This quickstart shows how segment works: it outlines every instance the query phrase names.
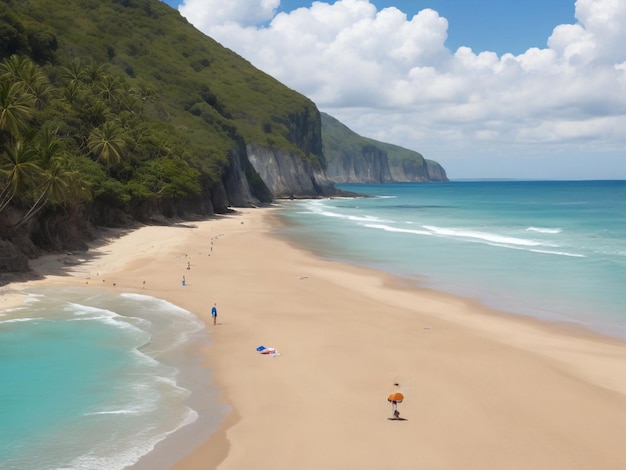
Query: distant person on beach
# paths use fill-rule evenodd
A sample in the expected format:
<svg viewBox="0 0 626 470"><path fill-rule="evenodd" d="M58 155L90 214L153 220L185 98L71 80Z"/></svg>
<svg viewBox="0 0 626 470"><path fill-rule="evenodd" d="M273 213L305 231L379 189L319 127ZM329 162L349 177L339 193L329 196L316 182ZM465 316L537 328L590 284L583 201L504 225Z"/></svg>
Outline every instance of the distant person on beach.
<svg viewBox="0 0 626 470"><path fill-rule="evenodd" d="M211 312L213 319L213 324L216 325L217 313L217 311L216 304L214 304L211 310Z"/></svg>
<svg viewBox="0 0 626 470"><path fill-rule="evenodd" d="M398 410L398 403L401 403L403 401L404 397L402 393L397 391L388 396L388 400L392 406L392 413L393 417L389 419L393 419L397 420L401 419L400 414ZM394 387L399 387L399 383L394 383Z"/></svg>
<svg viewBox="0 0 626 470"><path fill-rule="evenodd" d="M397 401L393 400L392 402L391 400L392 406L392 413L394 418L397 419L399 418L400 414L397 408Z"/></svg>

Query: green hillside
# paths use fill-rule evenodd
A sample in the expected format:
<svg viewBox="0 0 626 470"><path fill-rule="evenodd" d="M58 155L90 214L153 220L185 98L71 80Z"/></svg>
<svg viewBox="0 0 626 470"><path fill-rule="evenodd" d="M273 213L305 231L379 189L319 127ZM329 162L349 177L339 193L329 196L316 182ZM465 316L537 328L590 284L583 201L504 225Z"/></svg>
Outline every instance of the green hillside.
<svg viewBox="0 0 626 470"><path fill-rule="evenodd" d="M222 182L234 155L245 153L246 142L290 152L319 167L324 166L316 107L310 100L291 90L192 27L178 12L157 0L1 0L0 5L0 201L0 213L7 221L4 228L16 222L8 219L7 210L26 214L87 209L88 218L109 213L112 206L134 215L143 215L145 207L160 208L187 200L201 206L205 200L221 211L228 204ZM244 170L256 198L267 201L272 197L252 167L244 162ZM55 152L45 156L41 148L47 145ZM18 165L15 158L28 159L28 165Z"/></svg>
<svg viewBox="0 0 626 470"><path fill-rule="evenodd" d="M326 113L321 113L323 126L323 139L326 159L330 162L334 158L338 158L341 152L361 152L364 147L372 146L385 151L391 161L396 160L411 159L424 165L424 157L419 153L396 145L385 143L359 135L339 121Z"/></svg>
<svg viewBox="0 0 626 470"><path fill-rule="evenodd" d="M328 176L335 182L346 182L348 174L352 173L352 177L358 179L347 182L382 182L405 181L447 181L445 170L435 161L426 159L418 152L395 145L379 141L359 135L333 117L325 113L321 113L323 143L324 153L327 163ZM359 177L358 172L369 177L358 181Z"/></svg>
<svg viewBox="0 0 626 470"><path fill-rule="evenodd" d="M127 82L133 86L148 87L159 104L151 109L151 113L175 126L189 142L197 147L206 147L206 138L228 147L232 127L247 141L283 147L295 151L308 151L300 147L307 136L294 136L288 118L315 106L311 101L287 88L278 81L254 68L251 64L195 29L175 10L157 0L3 0L2 17L12 16L22 23L28 37L33 31L54 36L58 50L38 55L33 47L4 53L29 52L44 59L52 59L52 63L66 66L76 59L106 64L111 72L124 75ZM212 154L224 154L219 145ZM198 130L209 135L195 135Z"/></svg>

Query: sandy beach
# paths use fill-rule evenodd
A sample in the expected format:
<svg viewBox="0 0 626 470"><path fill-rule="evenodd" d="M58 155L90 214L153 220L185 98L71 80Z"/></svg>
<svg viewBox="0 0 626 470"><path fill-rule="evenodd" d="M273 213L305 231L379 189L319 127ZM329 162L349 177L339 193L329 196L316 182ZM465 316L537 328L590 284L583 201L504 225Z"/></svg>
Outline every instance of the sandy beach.
<svg viewBox="0 0 626 470"><path fill-rule="evenodd" d="M216 469L428 469L546 469L625 469L626 403L626 343L569 327L495 312L469 300L417 288L378 272L322 260L272 235L276 209L244 209L234 214L167 227L143 227L116 237L84 254L46 256L31 265L47 279L3 287L3 309L21 298L15 293L27 285L57 283L92 286L124 292L139 292L170 301L205 320L209 341L202 354L222 392L222 400L233 410L216 434L188 455L181 455L175 470ZM398 389L406 398L398 407L403 420L392 420L387 396ZM262 355L255 350L260 345L276 348L280 356ZM218 310L217 325L213 325L210 310L215 302ZM152 459L151 468L162 468Z"/></svg>

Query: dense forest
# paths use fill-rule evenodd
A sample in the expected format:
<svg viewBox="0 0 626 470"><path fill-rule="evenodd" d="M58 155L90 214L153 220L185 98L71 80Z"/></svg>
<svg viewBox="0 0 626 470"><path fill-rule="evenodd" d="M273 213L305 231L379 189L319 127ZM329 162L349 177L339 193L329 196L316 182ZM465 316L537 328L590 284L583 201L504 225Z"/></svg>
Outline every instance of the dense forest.
<svg viewBox="0 0 626 470"><path fill-rule="evenodd" d="M20 245L49 249L65 249L77 243L96 225L124 225L134 220L151 221L179 216L190 217L228 211L234 193L242 183L255 202L270 202L273 195L247 159L245 145L252 142L265 148L279 149L317 168L324 168L319 114L314 104L193 28L179 13L157 0L1 0L0 5L0 237ZM228 188L228 172L236 165L244 180Z"/></svg>
<svg viewBox="0 0 626 470"><path fill-rule="evenodd" d="M120 208L134 200L135 204L149 199L194 197L200 194L202 185L201 172L189 163L193 162L192 155L185 155L186 147L166 125L146 115L145 104L153 101L151 89L130 86L122 77L107 72L105 65L90 61L84 64L77 59L66 66L40 66L27 56L13 54L0 62L0 130L2 138L0 204L0 213L12 205L21 210L14 225L18 227L46 207L64 206L69 211L93 199ZM203 177L209 182L218 176L219 159L205 170Z"/></svg>

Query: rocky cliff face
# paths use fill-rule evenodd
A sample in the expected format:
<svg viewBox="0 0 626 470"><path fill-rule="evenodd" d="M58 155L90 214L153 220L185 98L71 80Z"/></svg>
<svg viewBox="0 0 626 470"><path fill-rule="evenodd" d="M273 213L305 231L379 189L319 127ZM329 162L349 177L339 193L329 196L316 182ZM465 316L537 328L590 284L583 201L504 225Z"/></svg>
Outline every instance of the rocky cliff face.
<svg viewBox="0 0 626 470"><path fill-rule="evenodd" d="M430 160L426 160L428 174L430 178L430 181L437 181L442 182L449 181L445 170L440 164L434 161Z"/></svg>
<svg viewBox="0 0 626 470"><path fill-rule="evenodd" d="M267 192L274 198L312 198L339 194L326 173L326 161L323 155L322 130L322 122L320 114L314 105L305 107L280 119L276 117L273 119L280 120L288 129L288 140L296 146L298 150L289 150L272 148L251 142L247 143L245 148L247 158L254 172L247 171L248 181L255 182L251 175L256 172L265 187Z"/></svg>
<svg viewBox="0 0 626 470"><path fill-rule="evenodd" d="M261 147L255 144L248 144L246 147L248 159L256 171L275 198L309 198L334 195L337 191L327 176L325 170L318 164L309 162L299 155L280 150Z"/></svg>
<svg viewBox="0 0 626 470"><path fill-rule="evenodd" d="M374 146L369 145L361 147L361 152L356 152L344 151L339 158L333 159L329 165L327 170L328 178L335 183L382 183L394 181L390 169L387 154Z"/></svg>
<svg viewBox="0 0 626 470"><path fill-rule="evenodd" d="M218 194L214 194L211 199L215 201L220 200L220 204L217 208L217 212L221 212L229 206L244 207L249 207L271 202L273 197L272 193L268 187L255 170L249 159L245 148L239 148L231 152L229 160L230 164L219 186L223 187L223 196L218 198Z"/></svg>
<svg viewBox="0 0 626 470"><path fill-rule="evenodd" d="M288 139L298 150L276 149L249 141L237 151L231 152L229 169L222 180L231 206L247 206L270 202L276 198L311 198L334 195L338 193L326 173L326 162L323 155L321 120L318 110L313 106L306 106L299 111L280 118L274 118L288 128Z"/></svg>
<svg viewBox="0 0 626 470"><path fill-rule="evenodd" d="M417 182L444 181L448 180L444 169L438 163L430 160L407 159L394 160L390 162L390 170L392 177L392 181L397 182Z"/></svg>
<svg viewBox="0 0 626 470"><path fill-rule="evenodd" d="M418 182L429 181L429 177L426 164L424 160L419 161L407 159L400 159L393 162L391 166L391 170L393 177L393 181L402 182Z"/></svg>
<svg viewBox="0 0 626 470"><path fill-rule="evenodd" d="M337 158L333 158L328 164L327 174L332 183L373 183L448 181L445 171L437 162L416 158L390 159L386 151L367 144L358 151L350 151L344 152Z"/></svg>
<svg viewBox="0 0 626 470"><path fill-rule="evenodd" d="M422 155L414 151L360 136L331 116L321 112L324 149L327 165L327 173L330 180L335 183L373 183L447 181L445 170L436 162L424 159Z"/></svg>

